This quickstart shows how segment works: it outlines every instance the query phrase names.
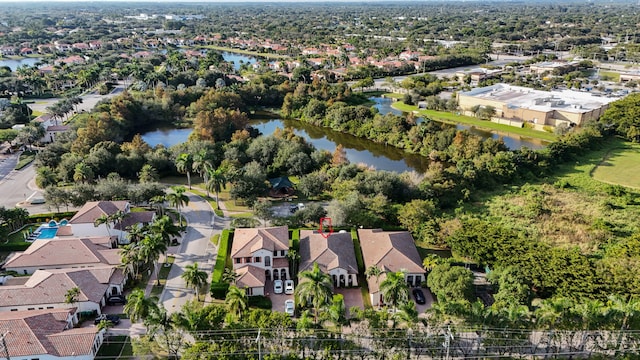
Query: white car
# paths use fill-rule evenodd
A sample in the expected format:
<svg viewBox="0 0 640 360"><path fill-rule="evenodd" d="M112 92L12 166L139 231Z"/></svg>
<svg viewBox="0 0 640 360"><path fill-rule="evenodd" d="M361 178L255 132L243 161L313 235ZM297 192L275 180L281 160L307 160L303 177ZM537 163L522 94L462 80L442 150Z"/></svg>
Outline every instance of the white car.
<svg viewBox="0 0 640 360"><path fill-rule="evenodd" d="M283 281L281 280L275 280L273 290L275 294L281 294L283 291Z"/></svg>
<svg viewBox="0 0 640 360"><path fill-rule="evenodd" d="M294 284L293 280L286 280L284 283L284 293L290 295L294 293Z"/></svg>
<svg viewBox="0 0 640 360"><path fill-rule="evenodd" d="M290 299L289 299L285 301L284 309L285 313L286 313L291 316L294 316L294 310L295 306L294 305L294 301Z"/></svg>

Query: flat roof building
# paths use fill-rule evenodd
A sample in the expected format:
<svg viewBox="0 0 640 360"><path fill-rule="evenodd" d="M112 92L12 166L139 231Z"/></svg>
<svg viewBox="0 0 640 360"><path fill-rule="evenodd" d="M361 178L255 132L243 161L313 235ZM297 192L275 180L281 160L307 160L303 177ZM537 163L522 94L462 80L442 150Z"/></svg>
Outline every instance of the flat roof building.
<svg viewBox="0 0 640 360"><path fill-rule="evenodd" d="M609 103L619 99L618 97L609 97L597 96L589 93L569 90L555 91L544 91L523 87L509 85L502 83L458 93L459 107L469 115L473 116L473 108L477 106L484 107L491 106L496 109L493 121L505 121L519 123L530 123L540 130L545 126L555 127L561 124L570 125L580 125L590 120L597 120L608 107Z"/></svg>

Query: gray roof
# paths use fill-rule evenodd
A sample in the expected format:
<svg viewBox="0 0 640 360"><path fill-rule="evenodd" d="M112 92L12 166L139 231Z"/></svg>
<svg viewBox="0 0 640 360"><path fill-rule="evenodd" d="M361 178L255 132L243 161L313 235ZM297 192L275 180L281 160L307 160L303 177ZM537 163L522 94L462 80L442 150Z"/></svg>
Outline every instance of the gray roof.
<svg viewBox="0 0 640 360"><path fill-rule="evenodd" d="M318 232L313 230L300 230L300 237L299 249L300 257L300 265L299 270L302 271L312 268L314 263L318 263L319 267L325 272L338 268L344 269L350 274L358 274L358 270L353 241L350 233L334 233L326 238Z"/></svg>

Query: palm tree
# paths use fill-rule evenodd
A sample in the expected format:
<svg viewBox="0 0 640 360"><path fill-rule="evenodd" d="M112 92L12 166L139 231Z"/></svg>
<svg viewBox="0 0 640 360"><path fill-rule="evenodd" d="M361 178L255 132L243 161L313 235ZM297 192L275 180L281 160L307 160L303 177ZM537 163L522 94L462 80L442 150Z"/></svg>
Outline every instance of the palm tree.
<svg viewBox="0 0 640 360"><path fill-rule="evenodd" d="M136 223L132 225L127 227L127 232L128 230L127 237L130 242L136 243L140 241L145 235L146 230L143 225L140 224L140 223Z"/></svg>
<svg viewBox="0 0 640 360"><path fill-rule="evenodd" d="M369 279L372 277L376 277L376 284L378 284L379 278L384 272L383 270L375 265L371 265L371 266L367 268L365 272L365 276Z"/></svg>
<svg viewBox="0 0 640 360"><path fill-rule="evenodd" d="M124 312L130 317L132 324L139 320L148 318L150 315L156 311L158 306L157 303L158 299L155 297L146 297L144 290L140 289L134 289L127 297L127 302L124 307Z"/></svg>
<svg viewBox="0 0 640 360"><path fill-rule="evenodd" d="M248 307L248 299L245 291L237 287L232 285L229 289L225 299L225 303L231 313L235 315L237 319L240 319L243 313Z"/></svg>
<svg viewBox="0 0 640 360"><path fill-rule="evenodd" d="M147 261L151 260L153 264L154 273L157 274L158 264L157 264L160 254L164 254L167 250L167 244L164 240L161 235L157 234L149 234L141 241L140 246L140 253L141 257ZM159 278L157 280L157 285L160 285Z"/></svg>
<svg viewBox="0 0 640 360"><path fill-rule="evenodd" d="M208 182L208 175L212 166L209 152L204 148L197 153L193 156L192 169L198 172L203 179L207 193L207 197L209 197L209 187L207 186Z"/></svg>
<svg viewBox="0 0 640 360"><path fill-rule="evenodd" d="M164 203L166 200L166 196L164 195L157 195L150 199L151 204L155 206L157 214L160 216L164 216Z"/></svg>
<svg viewBox="0 0 640 360"><path fill-rule="evenodd" d="M189 204L189 200L188 196L183 193L187 190L182 186L174 186L170 188L174 191L174 192L167 195L167 200L168 198L169 203L177 209L179 213L179 223L182 228L182 217L181 210L183 206L187 206Z"/></svg>
<svg viewBox="0 0 640 360"><path fill-rule="evenodd" d="M178 237L180 234L180 230L173 222L170 217L165 215L159 218L155 218L152 223L148 227L150 232L157 235L161 236L168 246L170 246L172 237Z"/></svg>
<svg viewBox="0 0 640 360"><path fill-rule="evenodd" d="M136 279L138 274L138 270L140 259L140 251L141 247L137 244L133 243L134 244L128 244L121 248L119 253L121 257L121 267L125 276L128 276L130 273L133 274L133 278Z"/></svg>
<svg viewBox="0 0 640 360"><path fill-rule="evenodd" d="M337 327L338 332L342 332L341 331L342 326L348 324L348 320L346 317L346 309L344 301L344 298L342 294L338 294L333 296L332 303L322 315L323 318L329 321L335 326Z"/></svg>
<svg viewBox="0 0 640 360"><path fill-rule="evenodd" d="M110 224L111 220L109 216L105 214L104 214L99 217L95 219L94 223L94 227L98 227L103 224L104 224L107 230L109 237L111 237L110 230Z"/></svg>
<svg viewBox="0 0 640 360"><path fill-rule="evenodd" d="M79 288L78 287L74 287L70 289L65 293L65 303L69 304L73 306L74 304L78 302L80 293L81 293Z"/></svg>
<svg viewBox="0 0 640 360"><path fill-rule="evenodd" d="M118 210L113 214L109 216L109 220L113 223L114 228L121 223L124 218L128 216L129 215L121 210ZM118 234L118 242L120 242L122 233L122 229L121 228Z"/></svg>
<svg viewBox="0 0 640 360"><path fill-rule="evenodd" d="M314 319L317 324L318 318L318 311L330 303L332 296L333 284L329 275L321 271L317 263L314 263L313 269L304 271L299 274L300 282L295 291L296 302L302 306L305 307L312 303L314 309Z"/></svg>
<svg viewBox="0 0 640 360"><path fill-rule="evenodd" d="M221 279L223 282L236 285L235 284L239 276L235 271L236 270L226 267L223 272Z"/></svg>
<svg viewBox="0 0 640 360"><path fill-rule="evenodd" d="M390 272L386 273L386 278L380 283L380 289L383 294L383 299L387 304L391 304L395 311L399 305L408 301L409 297L409 289L405 279L406 271L404 270L395 272Z"/></svg>
<svg viewBox="0 0 640 360"><path fill-rule="evenodd" d="M219 192L225 187L226 181L226 174L225 170L221 168L214 169L208 169L207 173L208 180L205 185L206 185L207 191L214 191L216 195L216 199L217 209L220 209L219 204Z"/></svg>
<svg viewBox="0 0 640 360"><path fill-rule="evenodd" d="M81 162L76 165L74 169L73 180L77 182L87 182L93 180L94 176L93 170L87 165L83 162Z"/></svg>
<svg viewBox="0 0 640 360"><path fill-rule="evenodd" d="M191 189L191 184L190 173L192 169L193 160L190 154L186 153L181 153L176 159L176 167L179 173L186 174L187 178L188 184L189 189Z"/></svg>
<svg viewBox="0 0 640 360"><path fill-rule="evenodd" d="M207 273L204 271L198 268L198 262L186 266L184 273L180 277L185 280L187 286L195 288L196 293L196 299L200 300L199 299L199 291L207 282Z"/></svg>

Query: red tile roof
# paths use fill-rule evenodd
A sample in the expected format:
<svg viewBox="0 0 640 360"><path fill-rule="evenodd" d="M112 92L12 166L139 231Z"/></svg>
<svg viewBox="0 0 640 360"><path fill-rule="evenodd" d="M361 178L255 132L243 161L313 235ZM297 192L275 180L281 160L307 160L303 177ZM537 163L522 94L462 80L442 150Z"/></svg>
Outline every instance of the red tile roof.
<svg viewBox="0 0 640 360"><path fill-rule="evenodd" d="M256 250L265 249L270 251L283 250L289 250L289 238L287 225L282 227L260 228L241 228L235 230L231 254L231 258L240 257L250 257Z"/></svg>
<svg viewBox="0 0 640 360"><path fill-rule="evenodd" d="M127 201L96 201L92 202L87 202L68 223L93 223L98 218L103 215L114 215L118 210L123 211L128 203Z"/></svg>
<svg viewBox="0 0 640 360"><path fill-rule="evenodd" d="M264 287L266 280L265 270L254 266L249 265L235 270L238 276L236 282L236 286L240 288L249 287L251 288L256 287Z"/></svg>

